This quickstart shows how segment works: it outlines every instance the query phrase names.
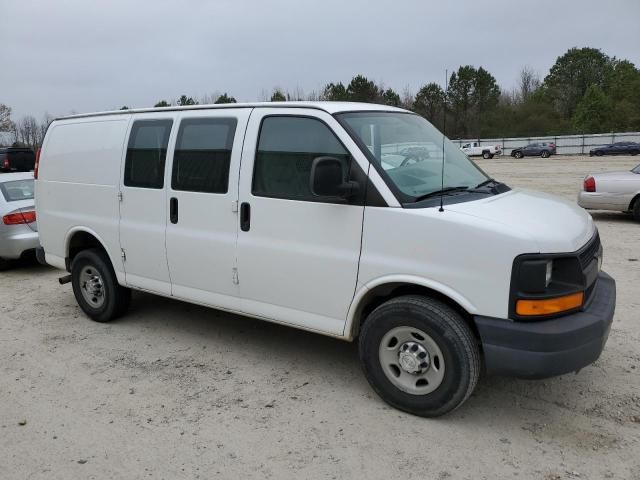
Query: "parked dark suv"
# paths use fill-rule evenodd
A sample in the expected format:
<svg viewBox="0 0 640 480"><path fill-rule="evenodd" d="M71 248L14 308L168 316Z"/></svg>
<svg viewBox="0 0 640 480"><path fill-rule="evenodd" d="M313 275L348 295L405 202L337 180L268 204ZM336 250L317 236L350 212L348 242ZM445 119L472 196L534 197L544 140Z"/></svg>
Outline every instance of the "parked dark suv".
<svg viewBox="0 0 640 480"><path fill-rule="evenodd" d="M619 142L599 147L590 150L589 154L590 156L615 155L636 155L640 154L640 144L633 142Z"/></svg>
<svg viewBox="0 0 640 480"><path fill-rule="evenodd" d="M556 155L556 147L555 143L539 142L535 143L531 143L524 147L519 147L512 150L511 155L516 158L521 158L525 156L540 156L543 158L547 158L552 155Z"/></svg>
<svg viewBox="0 0 640 480"><path fill-rule="evenodd" d="M0 171L4 172L15 171L33 171L35 164L35 155L32 149L19 147L0 147Z"/></svg>

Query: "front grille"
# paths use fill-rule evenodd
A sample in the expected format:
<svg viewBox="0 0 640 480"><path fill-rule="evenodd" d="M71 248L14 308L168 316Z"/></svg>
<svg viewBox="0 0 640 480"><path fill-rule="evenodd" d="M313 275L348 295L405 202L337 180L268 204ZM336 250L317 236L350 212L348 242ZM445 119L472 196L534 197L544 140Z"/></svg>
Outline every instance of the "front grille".
<svg viewBox="0 0 640 480"><path fill-rule="evenodd" d="M593 272L592 268L597 268L593 266L594 259L599 255L601 248L601 244L598 232L596 230L596 233L592 239L578 252L578 258L587 282L585 293L585 306L589 305L592 299L596 287L597 277L593 273L587 274L587 270Z"/></svg>
<svg viewBox="0 0 640 480"><path fill-rule="evenodd" d="M580 263L582 269L585 270L591 263L598 253L601 245L599 235L597 231L595 235L592 239L584 248L579 251L578 256Z"/></svg>

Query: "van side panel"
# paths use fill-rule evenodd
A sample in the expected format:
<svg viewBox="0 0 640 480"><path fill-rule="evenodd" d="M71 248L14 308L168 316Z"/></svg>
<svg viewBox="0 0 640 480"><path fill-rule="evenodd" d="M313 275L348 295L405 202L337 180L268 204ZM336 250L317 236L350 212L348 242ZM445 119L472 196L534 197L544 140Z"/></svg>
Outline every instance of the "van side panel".
<svg viewBox="0 0 640 480"><path fill-rule="evenodd" d="M459 213L445 207L444 213L435 208L405 209L366 207L363 235L363 241L356 298L361 298L363 290L387 283L404 283L421 285L439 292L455 301L471 314L479 314L499 318L507 318L512 264L515 257L523 252L540 252L537 243L526 234L513 229L512 225L495 222L469 215ZM352 306L345 335L349 335L354 310Z"/></svg>
<svg viewBox="0 0 640 480"><path fill-rule="evenodd" d="M38 179L36 183L36 205L41 241L48 258L56 259L56 267L68 254L68 242L75 231L87 231L97 237L105 247L117 272L124 271L119 253L118 226L119 219L118 182L124 144L129 118L125 116L115 116L102 119L83 119L56 121L50 126L41 154Z"/></svg>

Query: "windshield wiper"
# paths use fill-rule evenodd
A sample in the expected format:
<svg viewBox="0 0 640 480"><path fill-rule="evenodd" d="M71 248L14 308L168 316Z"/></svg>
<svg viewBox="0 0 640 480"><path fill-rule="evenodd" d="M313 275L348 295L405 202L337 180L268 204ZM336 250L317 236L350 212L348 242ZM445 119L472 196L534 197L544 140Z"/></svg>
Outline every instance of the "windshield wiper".
<svg viewBox="0 0 640 480"><path fill-rule="evenodd" d="M452 187L448 187L427 193L420 196L416 197L415 202L418 202L425 199L438 196L442 194L445 195L457 192L465 191L470 187L466 186L454 186Z"/></svg>
<svg viewBox="0 0 640 480"><path fill-rule="evenodd" d="M485 181L482 182L474 187L475 189L483 187L492 183L497 184L501 183L492 178L490 178Z"/></svg>
<svg viewBox="0 0 640 480"><path fill-rule="evenodd" d="M498 188L504 185L503 183L491 178L487 180L482 182L473 188L468 190L469 192L480 193L499 193Z"/></svg>

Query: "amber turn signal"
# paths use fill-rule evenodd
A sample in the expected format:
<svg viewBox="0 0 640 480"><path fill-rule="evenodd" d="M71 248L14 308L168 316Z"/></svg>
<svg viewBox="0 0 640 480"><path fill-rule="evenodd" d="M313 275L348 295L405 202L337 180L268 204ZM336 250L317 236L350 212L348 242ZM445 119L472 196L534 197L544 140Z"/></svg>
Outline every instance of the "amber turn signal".
<svg viewBox="0 0 640 480"><path fill-rule="evenodd" d="M516 304L516 313L521 316L539 316L559 313L581 307L584 299L584 292L580 292L569 295L551 298L531 300L518 300Z"/></svg>

